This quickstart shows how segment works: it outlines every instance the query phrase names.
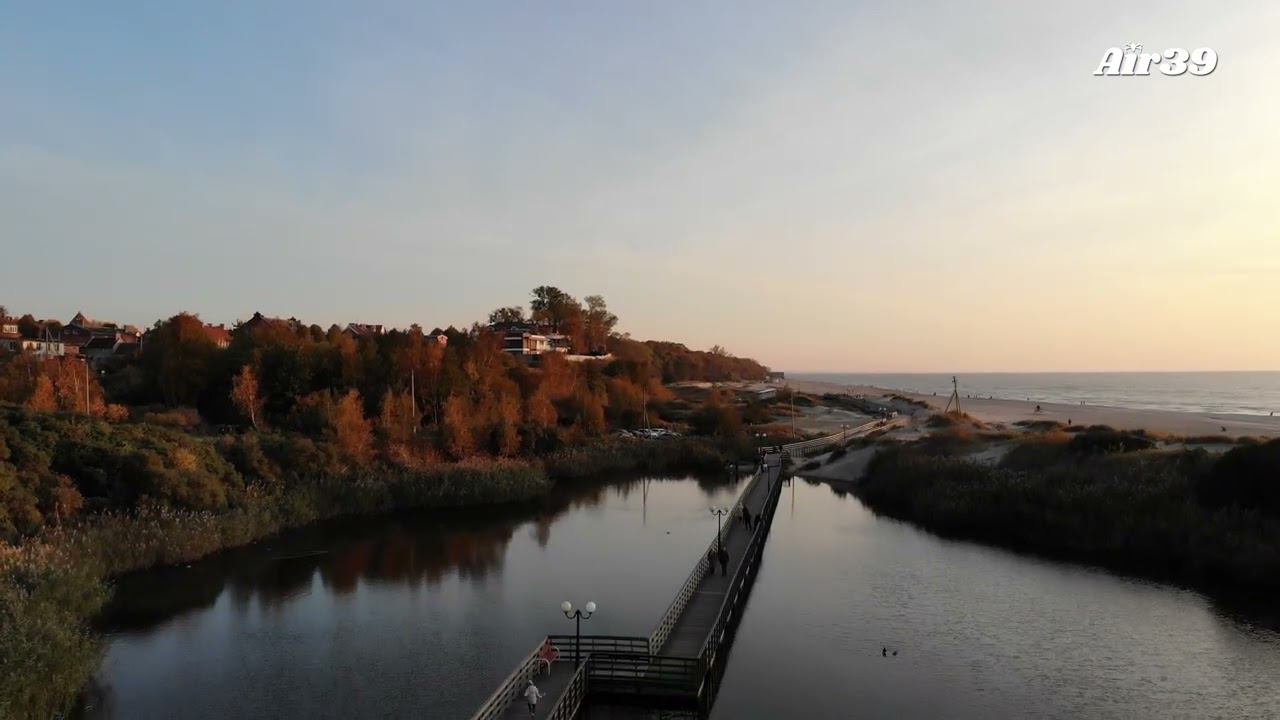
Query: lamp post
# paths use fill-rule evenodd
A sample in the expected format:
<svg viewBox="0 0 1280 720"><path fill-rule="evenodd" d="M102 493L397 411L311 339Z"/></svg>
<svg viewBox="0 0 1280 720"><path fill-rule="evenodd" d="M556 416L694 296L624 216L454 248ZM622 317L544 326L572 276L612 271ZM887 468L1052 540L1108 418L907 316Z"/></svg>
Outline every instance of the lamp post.
<svg viewBox="0 0 1280 720"><path fill-rule="evenodd" d="M847 432L848 426L847 424L842 424L842 436L841 445L843 446L846 441Z"/></svg>
<svg viewBox="0 0 1280 720"><path fill-rule="evenodd" d="M719 553L723 550L721 530L721 518L729 512L729 508L719 507L712 507L709 511L717 517L717 553Z"/></svg>
<svg viewBox="0 0 1280 720"><path fill-rule="evenodd" d="M575 609L570 601L565 600L560 607L566 618L575 620L575 668L580 668L582 663L582 655L580 649L580 624L582 619L589 619L596 610L597 606L595 602L589 601L586 603L583 609Z"/></svg>

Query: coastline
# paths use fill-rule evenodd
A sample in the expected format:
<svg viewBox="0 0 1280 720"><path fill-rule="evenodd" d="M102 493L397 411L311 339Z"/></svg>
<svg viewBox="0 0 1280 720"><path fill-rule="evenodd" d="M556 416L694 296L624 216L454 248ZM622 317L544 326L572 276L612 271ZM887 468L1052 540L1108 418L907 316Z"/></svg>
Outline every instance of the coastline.
<svg viewBox="0 0 1280 720"><path fill-rule="evenodd" d="M981 421L1009 425L1022 421L1050 421L1080 425L1107 425L1117 429L1137 430L1183 436L1280 437L1280 417L1226 413L1202 413L1167 410L1151 410L1099 405L1079 405L1003 399L971 398L961 396L961 407L964 412ZM948 401L944 395L923 395L864 385L853 385L811 380L789 380L787 384L802 392L817 394L830 393L864 395L874 398L895 395L926 403L930 412L942 412ZM1042 411L1036 413L1037 404Z"/></svg>

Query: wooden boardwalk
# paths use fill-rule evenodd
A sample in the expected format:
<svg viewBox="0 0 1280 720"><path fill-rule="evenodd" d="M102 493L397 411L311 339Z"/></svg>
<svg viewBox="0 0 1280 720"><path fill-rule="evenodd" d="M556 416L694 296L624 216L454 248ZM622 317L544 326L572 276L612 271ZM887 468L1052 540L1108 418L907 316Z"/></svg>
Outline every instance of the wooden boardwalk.
<svg viewBox="0 0 1280 720"><path fill-rule="evenodd" d="M668 638L658 652L663 655L694 658L700 654L719 616L727 592L741 568L752 533L739 518L735 518L722 534L722 541L729 556L727 574L721 574L718 565L701 581ZM778 468L774 465L762 482L754 483L745 490L744 506L749 509L753 517L763 510L770 487L777 482Z"/></svg>
<svg viewBox="0 0 1280 720"><path fill-rule="evenodd" d="M575 667L572 636L550 635L545 639L560 648L560 660L554 663L549 674L537 660L537 649L530 653L476 713L472 720L530 717L522 694L531 678L546 697L537 705L536 719L568 720L575 717L588 696L637 705L672 706L707 712L728 655L719 651L730 643L756 575L780 492L781 456L771 454L752 476L725 520L720 539L729 556L725 573L710 559L717 542L711 541L649 638L582 635L583 668ZM741 520L743 507L762 519L750 528Z"/></svg>
<svg viewBox="0 0 1280 720"><path fill-rule="evenodd" d="M562 697L576 670L573 661L551 663L550 673L541 669L532 679L539 690L545 697L538 703L535 717L540 718L547 717L554 705ZM530 717L525 699L523 695L524 686L520 686L519 694L501 717L515 719Z"/></svg>

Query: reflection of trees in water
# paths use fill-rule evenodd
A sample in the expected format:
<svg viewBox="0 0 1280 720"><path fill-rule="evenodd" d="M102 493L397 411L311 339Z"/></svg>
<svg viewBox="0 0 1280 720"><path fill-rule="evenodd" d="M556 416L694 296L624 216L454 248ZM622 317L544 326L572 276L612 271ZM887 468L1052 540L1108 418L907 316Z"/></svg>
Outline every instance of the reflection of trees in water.
<svg viewBox="0 0 1280 720"><path fill-rule="evenodd" d="M362 581L434 586L455 575L463 580L480 580L500 571L514 532L527 522L539 547L547 547L555 524L570 511L600 508L610 496L626 498L641 492L646 502L653 483L680 480L636 476L607 483L591 482L560 483L548 496L534 503L484 508L427 511L384 517L331 521L292 531L248 547L225 551L192 565L151 570L122 577L100 623L109 630L141 629L183 612L212 606L224 591L238 613L255 606L264 609L279 608L310 587L318 575L325 587L338 595L353 591ZM725 477L698 479L698 487L709 496L726 487Z"/></svg>

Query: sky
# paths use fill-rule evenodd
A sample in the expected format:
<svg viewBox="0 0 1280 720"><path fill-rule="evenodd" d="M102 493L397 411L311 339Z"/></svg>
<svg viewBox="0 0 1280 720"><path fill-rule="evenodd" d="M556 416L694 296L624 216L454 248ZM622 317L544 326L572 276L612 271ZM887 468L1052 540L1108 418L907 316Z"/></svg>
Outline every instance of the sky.
<svg viewBox="0 0 1280 720"><path fill-rule="evenodd" d="M549 283L576 295L602 294L633 338L675 340L703 350L715 344L786 371L912 372L1280 369L1280 48L1280 4L1272 2L873 2L288 3L262 2L5 3L0 15L0 305L66 321L75 313L143 325L184 310L224 324L262 312L322 324L469 325L500 305L527 304L530 288ZM1094 77L1105 49L1133 41L1149 49L1213 47L1221 61L1209 76Z"/></svg>

